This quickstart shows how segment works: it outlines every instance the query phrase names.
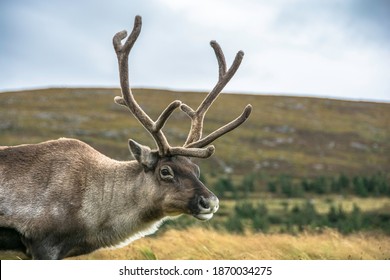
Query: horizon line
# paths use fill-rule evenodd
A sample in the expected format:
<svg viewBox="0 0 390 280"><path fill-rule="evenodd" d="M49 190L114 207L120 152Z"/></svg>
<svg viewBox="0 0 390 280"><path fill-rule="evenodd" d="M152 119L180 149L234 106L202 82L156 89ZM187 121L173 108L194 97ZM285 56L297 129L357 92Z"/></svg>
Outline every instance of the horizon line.
<svg viewBox="0 0 390 280"><path fill-rule="evenodd" d="M242 91L227 91L223 94L244 95L273 96L286 97L297 97L308 98L325 99L345 101L361 102L384 103L390 103L390 99L374 98L362 98L356 97L356 98L340 96L326 95L317 95L312 93L280 92ZM106 90L111 89L115 89L120 90L120 86L109 86L111 85L104 86L82 85L66 86L68 85L51 85L49 86L38 86L3 89L0 88L0 93L15 92L30 91L34 91L54 89L102 89ZM206 93L210 90L194 89L177 89L175 88L161 87L136 86L131 88L135 90L144 89L175 92L190 93Z"/></svg>

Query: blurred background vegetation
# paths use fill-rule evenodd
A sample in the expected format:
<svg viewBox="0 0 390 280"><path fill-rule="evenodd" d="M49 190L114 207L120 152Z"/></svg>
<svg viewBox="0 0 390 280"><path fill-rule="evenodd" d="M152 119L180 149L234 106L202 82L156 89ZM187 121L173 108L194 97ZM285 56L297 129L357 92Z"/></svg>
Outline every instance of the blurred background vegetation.
<svg viewBox="0 0 390 280"><path fill-rule="evenodd" d="M200 226L235 233L256 232L273 233L278 232L296 234L303 231L320 232L328 228L333 228L344 234L361 231L372 231L390 234L390 104L301 97L231 94L222 94L209 111L205 121L205 135L228 122L240 114L245 105L249 103L253 105L252 115L245 124L215 142L216 152L209 160L195 160L201 167L203 181L221 199L221 208L210 222L202 223L190 217L184 217L168 222L163 229ZM113 102L113 97L120 94L119 89L58 88L0 93L0 146L39 142L60 137L73 137L84 141L106 155L119 160L131 160L126 140L130 138L154 148L153 140L129 112ZM135 88L134 93L139 103L154 120L171 101L179 99L193 107L200 103L206 93L188 92L178 92ZM190 124L188 117L178 110L164 127L164 131L172 145L182 145L186 138Z"/></svg>

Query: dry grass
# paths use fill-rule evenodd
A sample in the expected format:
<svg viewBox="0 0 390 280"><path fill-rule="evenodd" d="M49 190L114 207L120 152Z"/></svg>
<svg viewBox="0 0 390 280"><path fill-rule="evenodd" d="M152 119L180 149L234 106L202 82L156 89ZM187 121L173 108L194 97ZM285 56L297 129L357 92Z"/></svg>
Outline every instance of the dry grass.
<svg viewBox="0 0 390 280"><path fill-rule="evenodd" d="M157 237L147 237L136 241L124 248L113 250L101 250L89 255L82 256L76 259L180 259L188 260L195 259L205 260L224 259L275 259L279 260L310 259L322 260L327 259L363 259L367 260L374 259L390 259L390 236L371 234L357 234L346 236L340 234L332 230L328 230L320 234L303 234L296 236L285 234L257 234L235 235L198 228L193 228L181 231L170 230Z"/></svg>

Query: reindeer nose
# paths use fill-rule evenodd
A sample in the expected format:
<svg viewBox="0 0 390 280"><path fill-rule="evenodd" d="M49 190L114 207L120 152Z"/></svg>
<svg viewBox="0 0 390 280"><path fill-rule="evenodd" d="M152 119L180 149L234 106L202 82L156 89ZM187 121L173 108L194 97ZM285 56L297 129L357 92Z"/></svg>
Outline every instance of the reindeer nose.
<svg viewBox="0 0 390 280"><path fill-rule="evenodd" d="M219 206L219 201L217 197L213 195L207 198L203 197L205 196L200 196L198 200L198 206L201 211L201 213L204 212L214 213L218 210Z"/></svg>

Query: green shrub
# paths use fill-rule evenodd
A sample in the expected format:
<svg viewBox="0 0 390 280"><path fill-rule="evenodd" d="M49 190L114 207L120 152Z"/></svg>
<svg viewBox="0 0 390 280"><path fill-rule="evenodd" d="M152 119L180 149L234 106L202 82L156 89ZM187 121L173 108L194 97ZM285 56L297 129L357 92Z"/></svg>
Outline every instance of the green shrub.
<svg viewBox="0 0 390 280"><path fill-rule="evenodd" d="M244 231L244 226L242 222L242 219L237 215L233 215L226 221L225 226L225 227L228 232L239 233L243 233Z"/></svg>

